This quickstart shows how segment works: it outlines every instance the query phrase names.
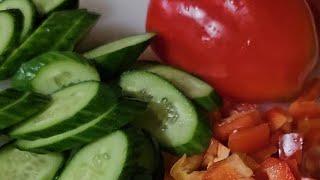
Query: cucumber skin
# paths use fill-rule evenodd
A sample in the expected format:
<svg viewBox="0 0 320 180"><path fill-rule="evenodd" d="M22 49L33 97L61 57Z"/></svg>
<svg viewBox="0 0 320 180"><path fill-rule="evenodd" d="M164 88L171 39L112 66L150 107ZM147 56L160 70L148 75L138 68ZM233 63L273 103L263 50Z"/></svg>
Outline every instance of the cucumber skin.
<svg viewBox="0 0 320 180"><path fill-rule="evenodd" d="M52 62L54 62L60 60L64 61L67 60L76 61L84 65L90 65L86 59L79 55L71 52L58 52L52 51L38 56L30 61L26 63L22 64L22 65L13 77L11 85L15 88L18 89L26 91L37 91L32 85L33 80L37 75L41 69L43 67L44 67Z"/></svg>
<svg viewBox="0 0 320 180"><path fill-rule="evenodd" d="M188 141L188 143L178 146L170 147L160 144L160 147L164 150L172 154L174 154L180 156L185 154L187 155L191 155L200 154L202 153L209 147L210 141L212 137L212 132L209 124L206 120L208 118L195 107L198 118L198 122L194 131L193 137ZM174 85L160 76L156 74L146 71L136 70L131 71L132 72L138 71L146 73L152 74L164 80L171 85L174 86ZM131 72L129 71L126 73L130 73ZM150 131L148 132L152 134ZM144 130L148 131L147 129Z"/></svg>
<svg viewBox="0 0 320 180"><path fill-rule="evenodd" d="M64 11L56 12L52 13L44 23L23 43L8 57L6 61L1 64L0 69L0 80L6 79L13 75L19 69L20 65L43 53L50 51L69 51L73 50L74 46L91 28L95 23L99 17L97 14L89 13L85 10L74 10L70 11ZM75 22L78 19L77 23L71 25L74 29L68 29L71 22ZM59 37L56 35L59 34Z"/></svg>
<svg viewBox="0 0 320 180"><path fill-rule="evenodd" d="M49 137L66 132L66 131L71 130L91 121L92 120L98 117L104 113L117 102L118 99L121 95L121 89L116 86L108 86L104 84L99 84L98 92L84 108L79 111L74 115L68 119L64 120L64 121L50 127L36 131L24 134L15 134L13 130L10 136L17 139L34 140L40 138L45 138ZM86 83L92 83L90 82L83 82ZM83 83L79 83L78 85Z"/></svg>
<svg viewBox="0 0 320 180"><path fill-rule="evenodd" d="M182 145L174 147L168 147L162 146L162 148L168 152L169 152L176 155L181 156L185 154L189 156L203 153L209 146L212 135L210 127L208 123L206 123L202 118L202 121L199 121L196 127L195 132L196 132L192 138L187 144Z"/></svg>
<svg viewBox="0 0 320 180"><path fill-rule="evenodd" d="M193 98L189 97L195 104L209 112L216 111L217 111L222 107L223 103L221 98L216 92L213 88L212 91L208 96L206 96L197 98ZM171 80L164 77L159 73L152 71L152 67L155 66L168 66L161 64L161 63L148 60L144 60L146 61L139 62L134 65L133 69L139 69L154 73L169 81L174 85L175 85ZM177 71L181 71L184 73L189 73L182 70L174 68L175 67L168 67L173 68L177 70ZM182 92L187 96L186 93L183 92L183 90L176 86ZM190 74L190 76L195 76L191 74ZM196 77L194 78L199 78L197 77ZM151 71L150 69L151 67Z"/></svg>
<svg viewBox="0 0 320 180"><path fill-rule="evenodd" d="M197 104L201 106L206 110L211 112L212 111L217 111L222 107L223 103L221 97L214 91L212 92L211 92L209 96L210 98L205 97L197 98L193 99L193 101Z"/></svg>
<svg viewBox="0 0 320 180"><path fill-rule="evenodd" d="M90 60L94 63L98 70L101 75L101 78L107 80L112 78L118 75L122 72L130 68L130 66L134 64L149 45L152 39L150 39L142 43L127 47L108 54L97 57Z"/></svg>
<svg viewBox="0 0 320 180"><path fill-rule="evenodd" d="M15 20L14 25L14 30L13 35L7 47L4 51L0 56L0 63L2 63L19 44L20 43L21 31L23 23L23 15L20 10L14 9L7 9L9 10L4 10L0 11L0 13L5 12L9 13L10 15L14 17Z"/></svg>
<svg viewBox="0 0 320 180"><path fill-rule="evenodd" d="M61 4L48 12L44 12L42 11L35 5L37 10L39 14L43 16L47 16L54 12L64 10L78 9L79 7L79 0L67 0L65 1Z"/></svg>
<svg viewBox="0 0 320 180"><path fill-rule="evenodd" d="M131 127L126 129L124 131L128 139L129 144L127 158L126 162L132 162L130 163L126 163L125 167L123 169L118 180L127 180L133 178L131 177L138 173L143 174L144 174L144 168L140 166L138 166L139 162L139 157L143 156L142 151L143 153L143 145L141 144L150 143L149 139L148 139L143 131L139 130L140 129L132 128Z"/></svg>
<svg viewBox="0 0 320 180"><path fill-rule="evenodd" d="M136 116L141 114L146 108L148 104L138 101L129 100L125 99L122 99L115 109L111 113L111 117L105 117L96 124L82 132L81 132L76 135L69 137L58 142L55 142L51 144L44 145L41 147L33 148L29 148L19 145L19 141L20 140L16 141L16 146L20 149L38 153L59 152L76 148L80 147L106 135L115 131L126 125L135 119Z"/></svg>
<svg viewBox="0 0 320 180"><path fill-rule="evenodd" d="M32 9L31 25L30 29L25 33L27 34L20 34L19 41L20 43L26 40L32 32L34 29L35 24L37 19L37 13L35 5L30 1L32 0L24 0L27 1ZM23 26L23 22L20 26L20 30L21 29L25 28ZM1 1L0 2L0 3L5 1L7 0L3 0ZM22 23L24 20L24 16L22 19Z"/></svg>
<svg viewBox="0 0 320 180"><path fill-rule="evenodd" d="M45 109L49 104L51 100L51 98L47 96L36 93L30 92L24 92L20 91L10 88L0 92L0 102L1 100L0 109L0 130L7 128L20 122L34 115L35 115ZM5 108L7 104L8 105L13 103L20 99L20 98L24 96L26 97L20 102L11 107L7 108L4 110L1 109ZM16 98L19 97L19 99Z"/></svg>

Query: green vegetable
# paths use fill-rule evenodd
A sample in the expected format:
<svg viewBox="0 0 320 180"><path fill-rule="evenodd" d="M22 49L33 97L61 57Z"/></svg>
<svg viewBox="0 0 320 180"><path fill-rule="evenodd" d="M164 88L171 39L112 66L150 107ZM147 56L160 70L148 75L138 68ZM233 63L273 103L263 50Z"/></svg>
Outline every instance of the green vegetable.
<svg viewBox="0 0 320 180"><path fill-rule="evenodd" d="M76 54L69 52L49 52L39 56L24 64L20 67L18 71L13 78L12 82L12 86L18 89L27 91L29 90L37 92L44 94L51 94L64 87L68 85L91 80L95 81L99 81L100 79L99 75L95 68L90 65L87 60L83 58Z"/></svg>
<svg viewBox="0 0 320 180"><path fill-rule="evenodd" d="M58 170L62 165L64 161L63 155L59 153L41 154L37 154L19 150L10 145L0 150L0 179L3 180L52 180Z"/></svg>
<svg viewBox="0 0 320 180"><path fill-rule="evenodd" d="M22 64L43 53L50 51L66 51L73 50L74 46L89 30L92 26L97 20L99 16L96 14L88 12L85 10L73 10L71 11L64 11L56 12L52 13L44 23L25 41L0 65L0 79L4 79L8 78L13 75L19 68Z"/></svg>
<svg viewBox="0 0 320 180"><path fill-rule="evenodd" d="M120 85L126 95L130 96L150 102L148 108L148 112L143 115L140 119L136 120L136 125L145 129L156 138L162 147L178 155L184 154L188 154L188 155L201 153L208 147L211 137L211 132L209 126L200 117L192 103L178 90L168 82L160 77L152 73L144 71L130 71L123 74L120 79Z"/></svg>
<svg viewBox="0 0 320 180"><path fill-rule="evenodd" d="M108 44L102 46L85 53L84 54L85 57L92 60L96 65L100 73L102 78L105 79L111 78L115 76L128 69L138 58L145 50L148 46L155 34L151 33L146 34L128 37Z"/></svg>

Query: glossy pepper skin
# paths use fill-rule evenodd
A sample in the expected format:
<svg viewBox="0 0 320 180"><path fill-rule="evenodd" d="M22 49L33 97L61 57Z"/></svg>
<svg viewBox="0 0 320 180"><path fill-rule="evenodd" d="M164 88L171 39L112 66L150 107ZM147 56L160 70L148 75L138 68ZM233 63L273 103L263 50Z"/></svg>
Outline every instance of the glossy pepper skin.
<svg viewBox="0 0 320 180"><path fill-rule="evenodd" d="M157 55L165 62L198 75L215 87L221 94L237 100L254 102L267 101L277 101L292 98L300 91L306 79L316 64L318 53L318 45L316 32L312 15L308 6L304 0L150 0L146 27L148 31L159 33L152 46Z"/></svg>

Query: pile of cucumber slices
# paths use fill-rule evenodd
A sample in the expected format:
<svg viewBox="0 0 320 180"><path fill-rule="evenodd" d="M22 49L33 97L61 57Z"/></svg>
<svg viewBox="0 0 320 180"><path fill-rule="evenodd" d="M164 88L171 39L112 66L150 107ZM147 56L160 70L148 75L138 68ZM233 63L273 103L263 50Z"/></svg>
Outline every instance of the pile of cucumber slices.
<svg viewBox="0 0 320 180"><path fill-rule="evenodd" d="M99 15L83 9L77 9L79 2L75 0L1 0L0 7L0 80L11 79L11 87L0 92L0 180L130 180L163 180L163 167L161 150L177 155L185 154L190 155L202 153L208 147L211 137L211 132L207 117L208 112L216 110L221 106L221 100L212 87L196 77L173 67L149 61L136 61L157 34L149 33L129 37L103 45L87 52L80 53L73 49L99 19Z"/></svg>

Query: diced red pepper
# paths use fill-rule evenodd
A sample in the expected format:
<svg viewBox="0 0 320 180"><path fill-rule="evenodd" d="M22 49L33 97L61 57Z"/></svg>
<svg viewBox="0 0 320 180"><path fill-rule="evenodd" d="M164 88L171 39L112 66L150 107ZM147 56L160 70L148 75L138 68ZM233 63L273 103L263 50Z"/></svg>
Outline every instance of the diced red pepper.
<svg viewBox="0 0 320 180"><path fill-rule="evenodd" d="M246 180L252 179L251 177L253 176L253 172L243 161L237 154L233 154L228 158L215 164L209 168L205 175L203 180L229 180L248 179Z"/></svg>
<svg viewBox="0 0 320 180"><path fill-rule="evenodd" d="M266 173L269 179L270 180L295 180L295 178L288 164L284 161L274 158L268 158L268 159L264 161L261 165L261 167L262 171Z"/></svg>
<svg viewBox="0 0 320 180"><path fill-rule="evenodd" d="M265 113L265 117L269 123L272 131L276 131L278 130L288 123L292 122L292 118L290 114L286 111L283 109L279 107L276 107L269 110Z"/></svg>
<svg viewBox="0 0 320 180"><path fill-rule="evenodd" d="M297 179L301 179L301 174L299 170L298 163L295 159L289 159L287 160L286 161L286 162L290 168L291 170L291 171L295 177Z"/></svg>
<svg viewBox="0 0 320 180"><path fill-rule="evenodd" d="M289 109L289 113L297 120L307 118L320 118L320 102L319 104L318 99L320 96L320 79L316 78L308 87L298 99L290 105Z"/></svg>
<svg viewBox="0 0 320 180"><path fill-rule="evenodd" d="M235 114L230 117L226 119L221 123L217 124L214 125L214 133L216 137L220 140L224 141L228 140L229 135L233 133L236 130L243 128L253 127L261 123L261 119L259 111L255 110L254 111L244 112L237 114Z"/></svg>
<svg viewBox="0 0 320 180"><path fill-rule="evenodd" d="M270 136L270 129L268 124L266 123L250 128L241 129L231 134L229 138L228 145L232 152L252 153L257 151L265 147L269 144Z"/></svg>
<svg viewBox="0 0 320 180"><path fill-rule="evenodd" d="M320 144L312 147L305 152L304 151L303 157L302 168L303 174L309 177L312 177L320 179Z"/></svg>
<svg viewBox="0 0 320 180"><path fill-rule="evenodd" d="M264 148L261 150L251 155L256 161L260 163L269 158L274 154L278 152L278 148L277 147L273 145L269 145L268 147Z"/></svg>

